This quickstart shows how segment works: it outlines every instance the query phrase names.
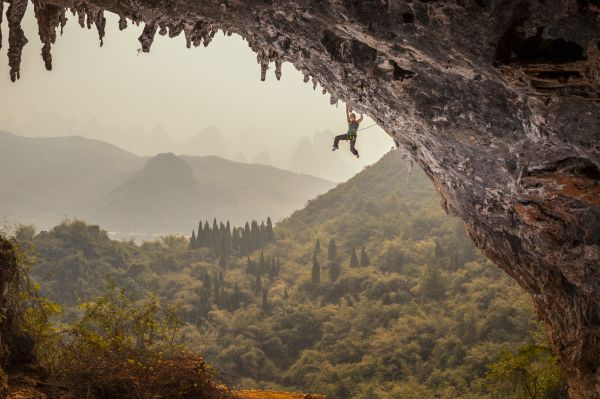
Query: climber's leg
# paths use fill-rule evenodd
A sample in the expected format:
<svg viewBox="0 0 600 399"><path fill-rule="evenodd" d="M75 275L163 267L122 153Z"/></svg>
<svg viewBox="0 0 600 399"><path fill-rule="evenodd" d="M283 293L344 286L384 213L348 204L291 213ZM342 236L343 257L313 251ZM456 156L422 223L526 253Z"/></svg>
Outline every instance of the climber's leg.
<svg viewBox="0 0 600 399"><path fill-rule="evenodd" d="M350 140L350 151L358 158L359 158L359 154L355 147L356 139L357 138L353 138L351 139Z"/></svg>
<svg viewBox="0 0 600 399"><path fill-rule="evenodd" d="M342 140L347 140L347 136L346 134L342 134L342 135L335 136L332 151L334 151L338 149L339 141Z"/></svg>

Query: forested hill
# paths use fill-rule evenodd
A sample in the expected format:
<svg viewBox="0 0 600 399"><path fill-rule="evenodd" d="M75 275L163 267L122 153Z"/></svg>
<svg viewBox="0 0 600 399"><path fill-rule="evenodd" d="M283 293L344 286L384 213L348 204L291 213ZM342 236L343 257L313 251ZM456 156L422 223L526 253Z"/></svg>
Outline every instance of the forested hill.
<svg viewBox="0 0 600 399"><path fill-rule="evenodd" d="M310 201L304 209L298 211L278 225L279 228L289 229L295 232L312 234L317 230L336 236L353 244L358 245L375 236L379 238L395 236L400 233L422 238L429 233L432 226L450 223L457 225L457 221L446 216L439 205L439 196L434 190L431 182L421 169L417 167L408 172L408 161L401 156L399 151L390 151L377 163L366 168L347 182Z"/></svg>
<svg viewBox="0 0 600 399"><path fill-rule="evenodd" d="M237 230L222 221L204 224L198 241L172 236L144 245L109 240L101 229L80 222L66 223L34 236L31 230L23 229L18 234L24 243L32 241L38 249L38 262L34 270L45 292L66 305L66 320L76 317L75 299L89 299L101 293L106 275L136 299L156 292L164 303L177 305L184 324L179 339L202 353L231 386L250 388L259 387L324 393L331 399L466 398L518 398L522 388L534 388L545 398L561 398L564 393L555 361L545 345L519 347L537 342L531 332L537 328L527 295L507 276L479 254L465 234L462 223L443 214L437 195L424 173L415 169L408 183L406 163L395 150L351 180L311 201L307 207L275 226L273 239L263 240L253 253L233 244L234 233L251 239L253 227ZM189 219L190 230L198 225L199 220Z"/></svg>

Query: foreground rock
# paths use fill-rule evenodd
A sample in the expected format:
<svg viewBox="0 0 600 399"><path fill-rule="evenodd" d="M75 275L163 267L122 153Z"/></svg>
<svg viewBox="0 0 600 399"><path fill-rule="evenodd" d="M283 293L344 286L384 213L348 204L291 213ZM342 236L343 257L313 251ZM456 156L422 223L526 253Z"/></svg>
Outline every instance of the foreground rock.
<svg viewBox="0 0 600 399"><path fill-rule="evenodd" d="M128 0L109 2L102 0L54 0L34 2L46 67L51 68L50 48L57 28L65 23L66 7L77 15L81 25L96 26L101 41L105 31L104 11L120 14L120 29L130 21L146 24L140 39L143 51L149 51L155 34L185 35L188 46L207 45L218 30L242 35L256 53L263 80L272 64L279 79L282 62L289 61L305 74L305 81L319 82L331 96L332 104L341 99L373 117L431 177L442 198L442 206L450 213L463 219L477 245L531 294L539 317L546 323L552 345L560 357L572 398L600 398L600 5L597 0L538 0L388 1L251 1ZM26 40L19 24L28 0L13 0L8 8L11 78L19 78L20 52Z"/></svg>
<svg viewBox="0 0 600 399"><path fill-rule="evenodd" d="M324 396L315 394L292 393L288 393L275 391L261 390L244 390L233 392L241 399L328 399Z"/></svg>

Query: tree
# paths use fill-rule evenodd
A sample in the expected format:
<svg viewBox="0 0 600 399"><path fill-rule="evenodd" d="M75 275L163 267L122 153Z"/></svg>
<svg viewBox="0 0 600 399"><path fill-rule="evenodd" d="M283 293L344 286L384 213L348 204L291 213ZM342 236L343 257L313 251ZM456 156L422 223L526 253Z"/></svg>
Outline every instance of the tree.
<svg viewBox="0 0 600 399"><path fill-rule="evenodd" d="M315 244L314 253L315 254L319 254L321 252L320 241L318 237Z"/></svg>
<svg viewBox="0 0 600 399"><path fill-rule="evenodd" d="M264 254L262 251L261 254L259 262L258 273L261 274L265 273L267 268L265 259Z"/></svg>
<svg viewBox="0 0 600 399"><path fill-rule="evenodd" d="M333 238L332 238L329 243L328 248L328 259L331 263L332 262L336 261L337 257L337 247Z"/></svg>
<svg viewBox="0 0 600 399"><path fill-rule="evenodd" d="M370 260L367 254L364 246L362 246L361 251L360 261L360 265L363 267L369 266L370 262Z"/></svg>
<svg viewBox="0 0 600 399"><path fill-rule="evenodd" d="M268 311L269 309L268 296L268 292L267 288L263 288L262 293L262 310L264 311Z"/></svg>
<svg viewBox="0 0 600 399"><path fill-rule="evenodd" d="M267 226L266 228L267 238L269 242L274 240L274 236L272 220L269 216L267 219Z"/></svg>
<svg viewBox="0 0 600 399"><path fill-rule="evenodd" d="M262 281L261 274L259 273L256 274L255 287L255 292L257 293L261 292L262 288Z"/></svg>
<svg viewBox="0 0 600 399"><path fill-rule="evenodd" d="M352 267L358 267L359 264L355 249L356 248L352 247L351 252L351 256L349 266Z"/></svg>
<svg viewBox="0 0 600 399"><path fill-rule="evenodd" d="M315 285L320 283L320 276L321 272L319 263L317 257L317 256L316 252L313 256L312 273L312 283Z"/></svg>
<svg viewBox="0 0 600 399"><path fill-rule="evenodd" d="M190 239L189 248L192 249L197 248L197 241L196 236L194 230L192 230L192 234Z"/></svg>
<svg viewBox="0 0 600 399"><path fill-rule="evenodd" d="M329 268L330 274L329 272L330 279L333 283L334 282L338 279L341 274L341 267L339 263L340 262L334 261L330 264Z"/></svg>
<svg viewBox="0 0 600 399"><path fill-rule="evenodd" d="M200 221L198 225L198 231L196 239L197 241L197 247L201 247L204 246L205 243L204 234L202 222Z"/></svg>

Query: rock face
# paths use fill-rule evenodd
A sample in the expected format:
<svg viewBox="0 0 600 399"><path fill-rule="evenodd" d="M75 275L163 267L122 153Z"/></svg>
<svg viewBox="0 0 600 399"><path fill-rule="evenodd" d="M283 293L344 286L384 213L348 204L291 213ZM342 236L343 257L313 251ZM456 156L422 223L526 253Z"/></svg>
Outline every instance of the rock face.
<svg viewBox="0 0 600 399"><path fill-rule="evenodd" d="M237 0L123 0L118 2L101 0L35 0L46 65L51 61L50 48L56 27L64 23L63 9L70 8L82 24L96 25L101 39L104 34L104 10L120 14L120 29L126 28L128 20L146 24L140 39L143 51L149 51L155 34L176 36L183 32L189 46L207 45L218 31L241 34L256 53L263 81L272 64L279 80L283 61L291 62L315 85L320 82L335 104L340 98L375 119L431 177L448 212L463 219L471 236L482 250L531 294L539 317L547 324L549 337L562 363L572 398L600 398L600 2L596 0L372 0L305 0L301 1ZM8 14L11 75L18 79L20 51L26 40L19 25L27 0L12 0Z"/></svg>

